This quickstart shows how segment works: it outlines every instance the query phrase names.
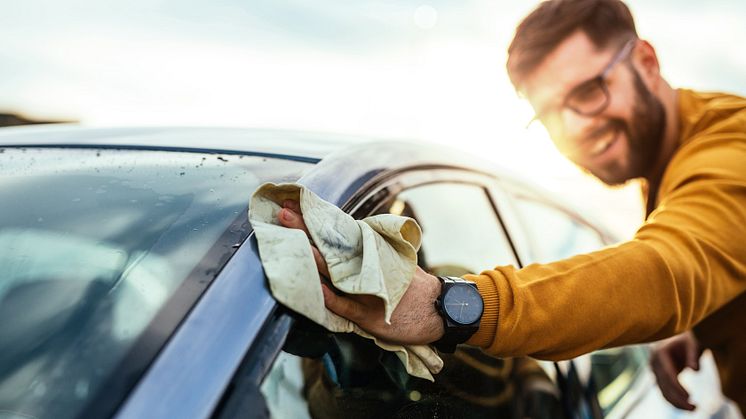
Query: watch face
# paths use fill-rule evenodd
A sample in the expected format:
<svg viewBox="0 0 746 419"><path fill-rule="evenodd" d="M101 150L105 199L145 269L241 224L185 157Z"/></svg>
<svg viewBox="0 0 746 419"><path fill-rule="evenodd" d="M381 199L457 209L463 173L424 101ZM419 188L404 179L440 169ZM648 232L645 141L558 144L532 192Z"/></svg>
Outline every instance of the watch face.
<svg viewBox="0 0 746 419"><path fill-rule="evenodd" d="M443 298L443 303L445 311L452 320L460 324L467 325L474 323L478 320L482 314L483 308L483 302L481 297L475 287L465 284L456 284L448 289Z"/></svg>

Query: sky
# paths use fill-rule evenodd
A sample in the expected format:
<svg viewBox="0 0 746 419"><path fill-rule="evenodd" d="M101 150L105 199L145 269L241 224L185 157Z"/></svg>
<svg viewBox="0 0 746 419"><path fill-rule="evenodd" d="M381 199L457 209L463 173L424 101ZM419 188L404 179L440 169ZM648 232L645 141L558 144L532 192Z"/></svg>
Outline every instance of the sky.
<svg viewBox="0 0 746 419"><path fill-rule="evenodd" d="M533 114L529 105L517 97L505 73L506 48L520 19L538 4L534 1L288 0L27 0L5 3L0 20L0 112L20 113L32 118L74 120L93 126L140 126L163 125L265 127L366 135L384 138L410 138L454 147L514 170L556 192L569 196L579 207L612 224L620 235L629 235L642 219L637 186L609 190L581 173L557 153L539 123L525 129ZM629 0L641 37L655 45L665 77L674 87L728 91L746 96L746 57L742 46L746 38L746 3L742 0L687 1L665 0Z"/></svg>

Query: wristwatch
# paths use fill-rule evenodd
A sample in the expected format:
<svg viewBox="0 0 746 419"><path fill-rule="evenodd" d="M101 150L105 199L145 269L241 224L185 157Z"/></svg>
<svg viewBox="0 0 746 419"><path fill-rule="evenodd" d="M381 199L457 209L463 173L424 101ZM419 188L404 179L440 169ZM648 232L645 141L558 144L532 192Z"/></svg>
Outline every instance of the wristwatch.
<svg viewBox="0 0 746 419"><path fill-rule="evenodd" d="M440 314L443 319L445 332L442 338L433 344L440 352L453 353L457 345L466 341L478 330L483 311L483 300L474 282L454 277L438 277L442 285L441 294L435 302L436 311Z"/></svg>

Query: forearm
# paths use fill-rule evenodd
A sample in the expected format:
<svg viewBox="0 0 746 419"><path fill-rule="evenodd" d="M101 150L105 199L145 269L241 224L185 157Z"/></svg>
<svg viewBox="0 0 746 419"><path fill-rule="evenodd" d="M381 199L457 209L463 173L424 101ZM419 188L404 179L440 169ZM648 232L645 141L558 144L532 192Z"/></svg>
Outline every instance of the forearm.
<svg viewBox="0 0 746 419"><path fill-rule="evenodd" d="M676 332L675 310L655 309L659 301L673 302L670 292L660 281L650 279L664 277L667 273L660 263L635 263L641 256L641 243L630 242L614 248L545 265L531 265L521 270L510 267L500 267L469 278L486 288L492 283L497 294L497 315L494 321L485 313L485 326L468 343L483 345L490 353L501 357L530 355L538 358L565 359L603 347L637 342ZM641 290L647 288L645 298L640 298ZM493 322L497 326L490 330L488 325Z"/></svg>
<svg viewBox="0 0 746 419"><path fill-rule="evenodd" d="M707 290L709 281L704 278L677 278L657 249L642 241L632 241L619 246L545 265L531 265L521 270L510 267L503 267L466 277L479 283L480 291L492 289L496 295L493 312L485 311L479 332L467 343L484 347L490 353L503 357L528 355L548 359L566 359L601 348L658 340L687 330L720 304L724 304L726 297L723 293L713 294Z"/></svg>

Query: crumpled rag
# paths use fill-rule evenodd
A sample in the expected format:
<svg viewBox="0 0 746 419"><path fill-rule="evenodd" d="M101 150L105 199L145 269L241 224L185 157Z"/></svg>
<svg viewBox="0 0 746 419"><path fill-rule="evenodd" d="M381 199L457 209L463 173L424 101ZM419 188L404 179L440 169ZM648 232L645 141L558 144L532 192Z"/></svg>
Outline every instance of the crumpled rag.
<svg viewBox="0 0 746 419"><path fill-rule="evenodd" d="M396 353L410 375L434 381L432 375L442 369L443 361L429 345L397 345L382 341L365 332L352 322L329 311L324 305L319 274L309 244L309 240L303 231L280 226L278 215L284 201L290 199L298 201L312 240L327 263L331 281L336 289L348 294L372 294L382 299L385 306L385 321L390 324L390 317L407 289L416 269L417 251L421 243L421 229L413 219L389 214L376 215L357 221L337 207L323 200L302 185L265 183L256 190L251 199L249 210L249 218L258 243L260 256L273 296L283 304L333 332L352 332L373 340L379 347Z"/></svg>

